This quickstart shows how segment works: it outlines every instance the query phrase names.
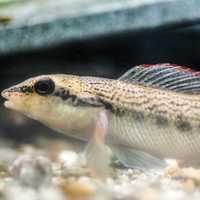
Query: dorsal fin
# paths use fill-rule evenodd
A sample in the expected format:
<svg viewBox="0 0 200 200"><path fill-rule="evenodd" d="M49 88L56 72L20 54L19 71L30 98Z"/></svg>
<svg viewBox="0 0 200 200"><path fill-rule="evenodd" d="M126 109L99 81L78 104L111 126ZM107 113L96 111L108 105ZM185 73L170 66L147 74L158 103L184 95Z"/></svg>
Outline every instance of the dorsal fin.
<svg viewBox="0 0 200 200"><path fill-rule="evenodd" d="M147 65L142 65L136 66L133 68L129 70L123 75L118 79L120 80L131 83L136 83L154 87L172 90L178 92L186 93L191 94L200 94L200 72L197 72L189 68L176 65L174 64L165 63L161 64Z"/></svg>

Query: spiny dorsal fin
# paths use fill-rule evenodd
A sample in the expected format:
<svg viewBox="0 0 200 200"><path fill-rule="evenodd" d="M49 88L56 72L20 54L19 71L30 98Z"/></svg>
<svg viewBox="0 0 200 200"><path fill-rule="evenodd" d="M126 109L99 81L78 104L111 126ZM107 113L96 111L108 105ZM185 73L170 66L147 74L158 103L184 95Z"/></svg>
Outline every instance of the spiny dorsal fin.
<svg viewBox="0 0 200 200"><path fill-rule="evenodd" d="M136 66L133 68L129 70L123 75L118 79L120 80L131 83L136 83L154 87L172 90L178 92L186 93L191 94L200 94L200 72L193 71L193 70L189 68L167 63L161 63L163 64L146 65L142 65Z"/></svg>

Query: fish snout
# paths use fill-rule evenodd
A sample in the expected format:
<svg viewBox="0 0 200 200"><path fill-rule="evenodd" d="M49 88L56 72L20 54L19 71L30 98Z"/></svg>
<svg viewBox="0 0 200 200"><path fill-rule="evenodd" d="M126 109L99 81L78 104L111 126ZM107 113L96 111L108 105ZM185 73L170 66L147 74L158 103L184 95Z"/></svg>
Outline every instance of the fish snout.
<svg viewBox="0 0 200 200"><path fill-rule="evenodd" d="M1 96L6 99L8 99L10 95L9 89L6 89L1 92Z"/></svg>
<svg viewBox="0 0 200 200"><path fill-rule="evenodd" d="M16 105L15 105L18 101L16 97L19 96L17 92L19 91L19 89L15 87L11 87L7 89L6 89L1 92L1 96L7 100L4 102L4 106L8 108L15 109L16 111Z"/></svg>
<svg viewBox="0 0 200 200"><path fill-rule="evenodd" d="M13 95L20 92L20 88L16 87L11 87L7 89L6 89L1 92L1 96L5 98L6 99L8 99Z"/></svg>

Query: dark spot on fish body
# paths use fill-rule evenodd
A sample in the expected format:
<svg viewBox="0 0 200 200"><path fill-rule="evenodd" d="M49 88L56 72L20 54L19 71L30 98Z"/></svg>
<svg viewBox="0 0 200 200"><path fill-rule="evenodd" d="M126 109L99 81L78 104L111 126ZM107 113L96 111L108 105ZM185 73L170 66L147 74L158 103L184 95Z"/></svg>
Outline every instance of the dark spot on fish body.
<svg viewBox="0 0 200 200"><path fill-rule="evenodd" d="M153 113L154 109L155 111L157 107L157 105L152 105L148 107L147 110L151 113Z"/></svg>
<svg viewBox="0 0 200 200"><path fill-rule="evenodd" d="M167 118L163 116L159 115L158 115L156 116L155 117L155 122L157 126L160 126L165 127L169 125L169 122Z"/></svg>
<svg viewBox="0 0 200 200"><path fill-rule="evenodd" d="M88 107L103 107L103 104L99 101L97 100L99 99L93 98L79 98L75 96L72 96L72 102L75 106Z"/></svg>
<svg viewBox="0 0 200 200"><path fill-rule="evenodd" d="M115 112L114 110L115 115L119 116L117 117L122 117L126 114L128 113L124 110L119 108L115 108Z"/></svg>
<svg viewBox="0 0 200 200"><path fill-rule="evenodd" d="M143 113L138 111L135 111L131 112L131 117L136 121L143 121L145 118Z"/></svg>
<svg viewBox="0 0 200 200"><path fill-rule="evenodd" d="M99 101L104 105L105 109L110 111L113 114L118 117L129 116L129 117L134 119L136 121L141 121L145 119L144 114L140 111L132 111L122 108L116 107L118 106L113 105L110 103L100 99Z"/></svg>
<svg viewBox="0 0 200 200"><path fill-rule="evenodd" d="M59 92L57 90L54 94L55 96L59 96Z"/></svg>
<svg viewBox="0 0 200 200"><path fill-rule="evenodd" d="M9 92L22 92L20 88L16 87L13 87L6 90Z"/></svg>
<svg viewBox="0 0 200 200"><path fill-rule="evenodd" d="M20 91L24 93L33 93L34 91L33 87L27 86L22 86L21 88L20 86Z"/></svg>
<svg viewBox="0 0 200 200"><path fill-rule="evenodd" d="M106 110L108 110L114 114L115 114L116 110L115 112L114 106L110 103L106 102L101 99L99 99L99 100L104 106Z"/></svg>
<svg viewBox="0 0 200 200"><path fill-rule="evenodd" d="M75 103L77 99L78 98L74 95L70 95L70 97L73 103Z"/></svg>
<svg viewBox="0 0 200 200"><path fill-rule="evenodd" d="M102 103L95 98L80 98L77 96L73 94L70 94L69 90L65 90L64 88L59 88L55 91L54 96L56 96L60 98L65 102L70 103L74 106L88 107L90 106L94 107L98 107L102 106Z"/></svg>
<svg viewBox="0 0 200 200"><path fill-rule="evenodd" d="M101 99L99 99L99 102L102 103L102 104L106 110L110 111L111 113L115 115L120 117L124 115L125 114L125 110L118 107L114 105L112 105L112 104Z"/></svg>
<svg viewBox="0 0 200 200"><path fill-rule="evenodd" d="M185 120L180 116L178 116L175 121L175 125L177 128L178 129L183 132L190 131L192 130L192 126L191 126L190 122L189 122Z"/></svg>
<svg viewBox="0 0 200 200"><path fill-rule="evenodd" d="M69 97L69 91L64 89L65 88L58 88L54 94L54 95L59 97L63 100L67 100Z"/></svg>

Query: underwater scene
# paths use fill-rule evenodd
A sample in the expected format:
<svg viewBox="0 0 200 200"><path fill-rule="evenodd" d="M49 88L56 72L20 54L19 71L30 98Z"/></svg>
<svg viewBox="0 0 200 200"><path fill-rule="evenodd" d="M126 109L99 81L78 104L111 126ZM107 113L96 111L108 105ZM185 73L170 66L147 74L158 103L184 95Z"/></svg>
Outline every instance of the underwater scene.
<svg viewBox="0 0 200 200"><path fill-rule="evenodd" d="M200 199L200 60L200 0L103 0L99 1L95 0L0 0L0 159L0 199L5 200L160 200L177 200Z"/></svg>

